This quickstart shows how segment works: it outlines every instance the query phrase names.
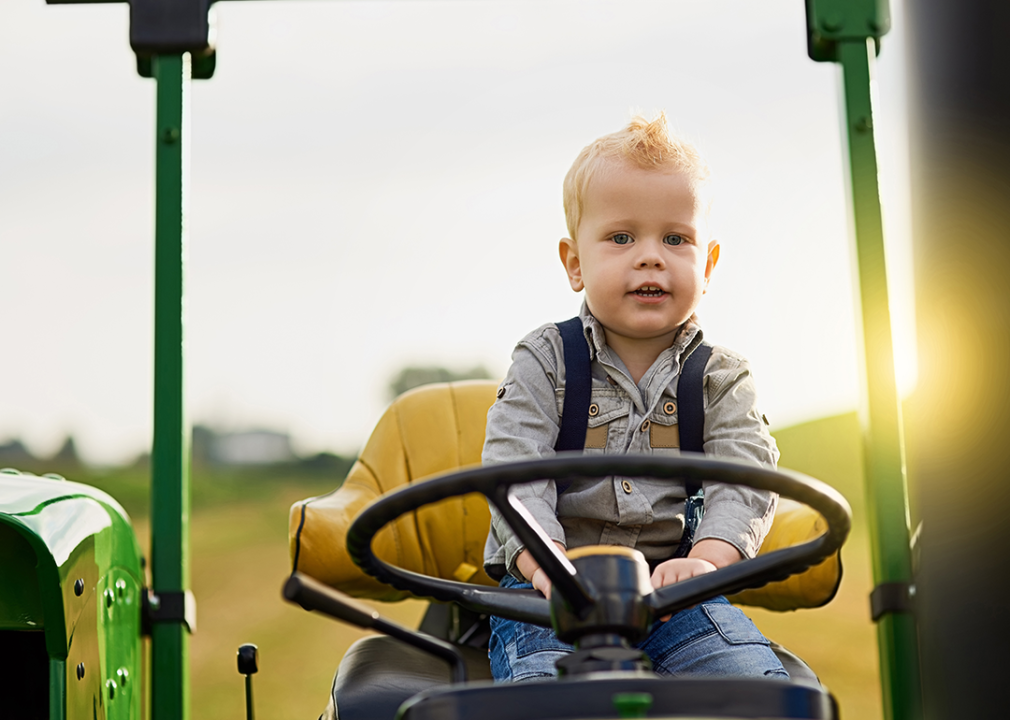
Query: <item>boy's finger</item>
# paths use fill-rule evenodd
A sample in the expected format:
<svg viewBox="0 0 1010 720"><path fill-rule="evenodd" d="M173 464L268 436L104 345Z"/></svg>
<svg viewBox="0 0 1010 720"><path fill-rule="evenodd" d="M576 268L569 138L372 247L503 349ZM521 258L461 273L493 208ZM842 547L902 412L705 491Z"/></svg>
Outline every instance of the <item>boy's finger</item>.
<svg viewBox="0 0 1010 720"><path fill-rule="evenodd" d="M651 580L654 589L658 589L676 581L676 573L672 574L665 570L657 569L653 574Z"/></svg>

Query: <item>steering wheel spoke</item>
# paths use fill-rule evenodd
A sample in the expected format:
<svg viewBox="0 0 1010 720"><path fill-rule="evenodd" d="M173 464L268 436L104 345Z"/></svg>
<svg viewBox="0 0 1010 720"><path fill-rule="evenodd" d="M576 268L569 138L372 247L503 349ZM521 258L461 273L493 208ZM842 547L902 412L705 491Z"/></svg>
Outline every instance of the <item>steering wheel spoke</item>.
<svg viewBox="0 0 1010 720"><path fill-rule="evenodd" d="M578 615L583 615L594 605L594 600L578 578L576 568L558 548L529 511L515 495L511 486L499 486L490 499L501 512L506 521L526 548L551 580L553 588L563 596Z"/></svg>

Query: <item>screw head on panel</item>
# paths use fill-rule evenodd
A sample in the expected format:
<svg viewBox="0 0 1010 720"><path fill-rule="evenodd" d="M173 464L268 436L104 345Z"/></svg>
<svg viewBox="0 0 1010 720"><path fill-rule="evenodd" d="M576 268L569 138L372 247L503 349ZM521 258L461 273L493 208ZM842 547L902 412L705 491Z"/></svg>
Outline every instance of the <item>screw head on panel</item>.
<svg viewBox="0 0 1010 720"><path fill-rule="evenodd" d="M843 25L842 19L836 16L827 16L822 22L823 29L829 32L836 32L842 29Z"/></svg>

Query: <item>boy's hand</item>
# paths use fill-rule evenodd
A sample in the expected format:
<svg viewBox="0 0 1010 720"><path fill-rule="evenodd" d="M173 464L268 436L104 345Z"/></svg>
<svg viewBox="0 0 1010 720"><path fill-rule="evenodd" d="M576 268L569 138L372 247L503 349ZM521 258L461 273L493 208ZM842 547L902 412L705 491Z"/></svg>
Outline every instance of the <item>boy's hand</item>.
<svg viewBox="0 0 1010 720"><path fill-rule="evenodd" d="M551 582L547 575L532 556L529 551L524 549L517 558L516 563L517 568L523 576L531 582L536 590L540 591L547 599L550 599L551 593ZM555 544L562 553L566 553L566 548L560 543L555 540Z"/></svg>
<svg viewBox="0 0 1010 720"><path fill-rule="evenodd" d="M717 567L710 561L699 558L686 557L668 560L657 566L651 577L652 585L656 589L699 575L715 571Z"/></svg>
<svg viewBox="0 0 1010 720"><path fill-rule="evenodd" d="M705 574L734 563L742 559L742 555L736 547L726 542L716 539L706 539L698 542L692 549L687 558L677 558L666 561L657 566L651 577L652 585L656 589L696 576ZM668 615L660 619L665 622L672 616Z"/></svg>

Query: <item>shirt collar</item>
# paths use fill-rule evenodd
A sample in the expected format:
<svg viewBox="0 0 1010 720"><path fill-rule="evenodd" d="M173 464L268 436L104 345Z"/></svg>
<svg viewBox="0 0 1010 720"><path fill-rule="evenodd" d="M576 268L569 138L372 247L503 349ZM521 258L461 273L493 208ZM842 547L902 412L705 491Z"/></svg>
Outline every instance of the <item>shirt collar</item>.
<svg viewBox="0 0 1010 720"><path fill-rule="evenodd" d="M681 357L687 349L692 350L702 343L703 333L696 314L692 315L684 324L668 350L664 351L664 354L669 352L674 357ZM589 342L591 353L591 359L596 359L603 348L607 346L604 327L589 311L587 304L584 299L578 316L582 319L584 332Z"/></svg>

